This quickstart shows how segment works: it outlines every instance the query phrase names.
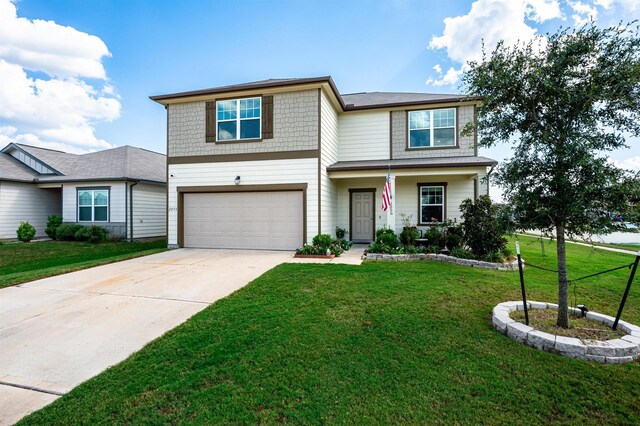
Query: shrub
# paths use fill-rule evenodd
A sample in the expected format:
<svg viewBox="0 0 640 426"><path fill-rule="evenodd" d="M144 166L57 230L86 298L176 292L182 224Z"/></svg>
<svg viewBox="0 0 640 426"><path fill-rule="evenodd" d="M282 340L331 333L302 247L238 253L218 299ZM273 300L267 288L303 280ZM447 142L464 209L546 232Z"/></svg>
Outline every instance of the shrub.
<svg viewBox="0 0 640 426"><path fill-rule="evenodd" d="M326 234L318 234L313 238L312 242L314 246L317 246L325 251L330 247L332 243L332 239L330 235Z"/></svg>
<svg viewBox="0 0 640 426"><path fill-rule="evenodd" d="M420 233L416 226L404 226L402 231L400 235L400 240L403 245L408 245L415 246L416 240L420 237Z"/></svg>
<svg viewBox="0 0 640 426"><path fill-rule="evenodd" d="M318 246L310 245L306 244L301 247L301 248L297 250L297 254L306 255L325 255L326 251L322 252Z"/></svg>
<svg viewBox="0 0 640 426"><path fill-rule="evenodd" d="M463 220L462 227L465 243L478 258L484 258L493 253L500 253L506 246L507 241L504 237L508 230L508 224L503 220L500 209L492 203L488 196L484 195L475 200L467 199L462 202L460 206Z"/></svg>
<svg viewBox="0 0 640 426"><path fill-rule="evenodd" d="M335 232L337 240L343 240L348 232L347 231L346 229L336 226Z"/></svg>
<svg viewBox="0 0 640 426"><path fill-rule="evenodd" d="M387 245L378 242L374 242L369 245L368 250L367 248L368 253L390 254L391 254L392 250L392 248Z"/></svg>
<svg viewBox="0 0 640 426"><path fill-rule="evenodd" d="M406 254L416 254L422 252L416 246L412 245L404 245L402 248L402 252Z"/></svg>
<svg viewBox="0 0 640 426"><path fill-rule="evenodd" d="M376 242L384 244L392 248L399 247L399 241L395 231L389 228L381 228L376 231Z"/></svg>
<svg viewBox="0 0 640 426"><path fill-rule="evenodd" d="M461 247L463 240L463 233L462 228L458 225L455 225L446 227L446 233L444 239L445 244L448 249L452 250L456 248Z"/></svg>
<svg viewBox="0 0 640 426"><path fill-rule="evenodd" d="M516 256L515 252L507 247L506 247L502 249L501 253L503 256L505 260L511 260L515 258Z"/></svg>
<svg viewBox="0 0 640 426"><path fill-rule="evenodd" d="M56 239L66 241L75 241L75 234L81 229L85 226L74 224L62 224L57 228L56 233Z"/></svg>
<svg viewBox="0 0 640 426"><path fill-rule="evenodd" d="M331 244L329 248L329 251L337 257L339 257L345 250L336 242L335 242Z"/></svg>
<svg viewBox="0 0 640 426"><path fill-rule="evenodd" d="M457 247L453 249L452 249L450 253L450 257L451 256L463 259L475 259L475 255L469 250L465 249L461 247Z"/></svg>
<svg viewBox="0 0 640 426"><path fill-rule="evenodd" d="M333 242L333 244L338 244L343 250L344 251L348 250L352 247L353 243L345 239L338 239Z"/></svg>
<svg viewBox="0 0 640 426"><path fill-rule="evenodd" d="M27 221L25 222L20 222L20 224L16 231L18 239L23 242L27 242L31 241L34 237L36 233L36 228Z"/></svg>
<svg viewBox="0 0 640 426"><path fill-rule="evenodd" d="M106 241L108 232L104 228L97 226L93 225L91 226L83 227L75 233L75 239L78 241L87 241L93 243L98 243Z"/></svg>
<svg viewBox="0 0 640 426"><path fill-rule="evenodd" d="M64 219L60 216L56 215L49 215L48 218L47 222L47 226L45 230L46 235L50 237L52 239L57 239L56 235L56 231L58 227L62 225L62 220Z"/></svg>
<svg viewBox="0 0 640 426"><path fill-rule="evenodd" d="M488 254L483 257L482 260L487 262L498 263L502 263L504 262L504 258L501 252L496 251Z"/></svg>
<svg viewBox="0 0 640 426"><path fill-rule="evenodd" d="M436 245L427 245L426 247L425 245L424 253L439 253L441 249L441 247Z"/></svg>
<svg viewBox="0 0 640 426"><path fill-rule="evenodd" d="M426 238L425 246L434 246L438 247L438 251L444 247L444 239L442 234L439 228L433 226L426 230L423 236L425 240Z"/></svg>

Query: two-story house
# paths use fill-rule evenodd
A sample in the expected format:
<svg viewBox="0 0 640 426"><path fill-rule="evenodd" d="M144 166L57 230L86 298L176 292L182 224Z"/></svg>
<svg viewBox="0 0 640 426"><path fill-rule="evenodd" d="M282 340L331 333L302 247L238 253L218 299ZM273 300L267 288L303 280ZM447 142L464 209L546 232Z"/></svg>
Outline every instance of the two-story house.
<svg viewBox="0 0 640 426"><path fill-rule="evenodd" d="M167 112L168 242L171 247L194 247L289 250L299 247L319 233L334 234L336 226L348 229L351 241L370 242L377 228L388 226L401 231L403 217L420 226L443 220L460 218L459 206L462 201L488 192L488 186L480 181L497 162L477 155L475 136L462 136L463 126L474 122L477 101L458 95L372 92L340 95L331 77L270 80L150 97L165 106ZM391 175L392 207L382 212L381 197L389 169Z"/></svg>

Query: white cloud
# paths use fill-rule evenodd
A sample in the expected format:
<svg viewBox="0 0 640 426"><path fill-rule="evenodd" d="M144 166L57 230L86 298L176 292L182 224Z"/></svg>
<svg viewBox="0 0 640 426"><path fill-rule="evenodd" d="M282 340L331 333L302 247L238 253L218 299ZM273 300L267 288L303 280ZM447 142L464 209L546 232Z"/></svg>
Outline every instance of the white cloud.
<svg viewBox="0 0 640 426"><path fill-rule="evenodd" d="M436 64L433 68L436 73L440 74L442 73L442 69L440 65L438 64Z"/></svg>
<svg viewBox="0 0 640 426"><path fill-rule="evenodd" d="M443 75L441 67L437 65L438 69L434 68L438 74L438 78L429 78L426 83L433 86L437 87L446 86L451 86L455 85L458 81L463 72L463 68L457 69L450 67Z"/></svg>
<svg viewBox="0 0 640 426"><path fill-rule="evenodd" d="M594 0L594 4L601 7L605 9L610 9L614 2L614 0ZM631 0L635 2L637 0Z"/></svg>
<svg viewBox="0 0 640 426"><path fill-rule="evenodd" d="M442 35L433 36L428 47L435 50L445 48L448 58L462 65L457 71L452 68L444 75L436 70L441 77L427 80L428 84L438 86L455 84L465 68L467 62L481 60L483 41L487 50L491 51L500 40L504 40L505 44L510 45L529 41L538 36L537 29L529 25L527 21L532 21L539 23L552 19L563 18L558 0L477 0L472 4L469 13L465 15L445 18L444 23L445 27Z"/></svg>
<svg viewBox="0 0 640 426"><path fill-rule="evenodd" d="M621 161L617 160L612 161L615 166L624 169L629 170L640 171L640 156L633 156Z"/></svg>
<svg viewBox="0 0 640 426"><path fill-rule="evenodd" d="M580 27L587 23L591 20L597 20L598 16L598 11L596 7L581 1L569 1L568 3L573 11L572 18L575 26Z"/></svg>
<svg viewBox="0 0 640 426"><path fill-rule="evenodd" d="M110 56L107 47L98 37L59 25L52 21L30 20L17 16L16 6L8 0L0 0L0 128L5 129L0 135L0 143L8 139L48 147L67 147L67 151L74 152L114 147L113 145L95 135L95 125L100 122L109 122L119 118L121 107L115 87L108 81L101 59ZM50 77L38 78L29 75L29 71L42 72ZM6 129L14 129L10 133Z"/></svg>

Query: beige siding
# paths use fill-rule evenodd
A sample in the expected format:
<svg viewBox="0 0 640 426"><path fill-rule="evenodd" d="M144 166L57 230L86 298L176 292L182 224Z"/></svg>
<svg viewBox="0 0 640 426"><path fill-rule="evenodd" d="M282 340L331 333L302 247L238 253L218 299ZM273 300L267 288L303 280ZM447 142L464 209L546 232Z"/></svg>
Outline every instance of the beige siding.
<svg viewBox="0 0 640 426"><path fill-rule="evenodd" d="M365 112L354 112L344 113L340 115L338 120L339 132L339 161L379 160L389 159L390 151L390 115L389 111L367 111Z"/></svg>
<svg viewBox="0 0 640 426"><path fill-rule="evenodd" d="M447 183L445 200L446 206L446 218L460 222L461 216L459 207L463 200L474 197L474 179L464 176L435 176L431 177L396 177L396 210L397 212L396 229L399 233L402 229L402 219L401 215L404 214L411 217L410 222L415 224L419 221L418 192L418 182L423 183Z"/></svg>
<svg viewBox="0 0 640 426"><path fill-rule="evenodd" d="M77 182L75 183L65 183L63 186L63 211L62 213L64 222L77 222L77 188L87 188L110 187L109 212L109 222L125 223L125 182ZM97 226L105 222L96 222Z"/></svg>
<svg viewBox="0 0 640 426"><path fill-rule="evenodd" d="M133 238L143 238L161 236L166 235L166 189L164 186L139 183L133 187Z"/></svg>
<svg viewBox="0 0 640 426"><path fill-rule="evenodd" d="M22 221L27 221L36 228L36 237L46 237L45 231L48 215L61 215L61 198L59 189L40 189L36 185L28 183L0 182L0 239L12 239L16 238L16 230Z"/></svg>
<svg viewBox="0 0 640 426"><path fill-rule="evenodd" d="M171 104L168 109L169 130L168 135L169 140L168 153L169 157L180 156L235 154L250 153L307 150L314 150L318 148L318 89L281 93L273 94L273 139L266 139L259 142L243 142L209 143L205 142L205 131L206 127L205 114L206 101Z"/></svg>
<svg viewBox="0 0 640 426"><path fill-rule="evenodd" d="M321 92L321 168L321 174L320 178L321 186L321 233L329 234L335 236L335 228L337 224L337 185L335 181L329 178L326 167L338 161L338 115L329 100L323 92Z"/></svg>
<svg viewBox="0 0 640 426"><path fill-rule="evenodd" d="M349 201L350 203L349 189L375 188L374 206L375 210L375 223L376 229L381 228L387 225L387 214L381 208L381 196L386 177L379 178L343 179L338 180L338 206L337 213L338 215L337 226L349 230ZM348 234L347 238L351 238Z"/></svg>
<svg viewBox="0 0 640 426"><path fill-rule="evenodd" d="M174 164L169 166L169 193L168 216L169 221L168 238L168 245L177 245L177 186L210 186L233 185L236 176L241 176L241 185L289 184L296 183L307 183L307 237L309 241L317 234L318 226L318 161L316 157L307 159L285 160L271 160L248 162L209 163L183 164L178 165Z"/></svg>

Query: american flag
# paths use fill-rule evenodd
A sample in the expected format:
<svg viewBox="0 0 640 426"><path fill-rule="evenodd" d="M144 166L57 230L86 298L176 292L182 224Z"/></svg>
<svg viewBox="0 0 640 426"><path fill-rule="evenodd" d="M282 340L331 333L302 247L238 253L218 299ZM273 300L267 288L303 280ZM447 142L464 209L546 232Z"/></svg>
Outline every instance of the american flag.
<svg viewBox="0 0 640 426"><path fill-rule="evenodd" d="M391 193L390 168L389 170L384 187L382 195L382 210L385 211L390 207L391 207L391 201L392 197Z"/></svg>

